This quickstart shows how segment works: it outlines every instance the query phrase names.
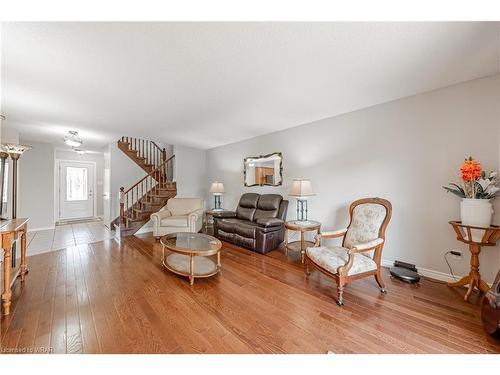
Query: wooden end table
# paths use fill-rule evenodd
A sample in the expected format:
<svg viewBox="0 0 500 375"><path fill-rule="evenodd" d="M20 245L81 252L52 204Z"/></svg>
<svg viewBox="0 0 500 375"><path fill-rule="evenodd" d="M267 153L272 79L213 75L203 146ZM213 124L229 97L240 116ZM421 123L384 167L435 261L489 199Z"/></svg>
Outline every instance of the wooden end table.
<svg viewBox="0 0 500 375"><path fill-rule="evenodd" d="M208 233L209 223L209 216L214 216L214 214L219 214L223 212L227 212L229 210L223 209L211 209L205 211L204 224L205 233ZM212 226L213 228L213 225Z"/></svg>
<svg viewBox="0 0 500 375"><path fill-rule="evenodd" d="M309 221L300 221L294 220L285 222L285 247L286 255L288 255L288 250L297 251L301 251L301 262L304 263L304 257L305 251L308 246L314 246L314 242L309 241L305 241L304 234L309 231L317 231L318 235L320 232L321 226L320 222L308 220ZM289 242L289 231L300 231L300 241Z"/></svg>
<svg viewBox="0 0 500 375"><path fill-rule="evenodd" d="M486 293L489 289L488 285L481 278L479 271L479 255L482 246L495 246L500 236L500 226L481 227L466 225L463 224L459 221L449 221L457 235L456 239L469 245L469 249L471 253L471 258L470 263L471 269L469 274L456 282L446 284L451 287L455 287L468 285L468 289L463 300L467 301L475 287L480 290L480 292Z"/></svg>

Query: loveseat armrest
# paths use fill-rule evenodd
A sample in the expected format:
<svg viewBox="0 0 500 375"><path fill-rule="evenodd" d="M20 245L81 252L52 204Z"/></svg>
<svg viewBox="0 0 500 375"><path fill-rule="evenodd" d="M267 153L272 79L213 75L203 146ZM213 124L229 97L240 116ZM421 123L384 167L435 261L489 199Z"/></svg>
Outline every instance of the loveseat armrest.
<svg viewBox="0 0 500 375"><path fill-rule="evenodd" d="M215 212L213 210L212 215L215 218L232 218L236 217L236 212L232 211L225 211Z"/></svg>
<svg viewBox="0 0 500 375"><path fill-rule="evenodd" d="M256 223L261 227L267 228L272 227L279 227L283 225L284 223L285 222L281 219L277 218L260 218L256 220Z"/></svg>

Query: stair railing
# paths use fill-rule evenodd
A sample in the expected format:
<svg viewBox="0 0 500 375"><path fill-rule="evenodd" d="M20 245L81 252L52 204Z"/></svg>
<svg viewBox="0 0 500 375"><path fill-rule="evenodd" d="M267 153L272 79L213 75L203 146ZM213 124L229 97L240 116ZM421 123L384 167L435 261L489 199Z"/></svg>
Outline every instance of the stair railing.
<svg viewBox="0 0 500 375"><path fill-rule="evenodd" d="M142 204L142 200L147 195L159 190L159 188L163 188L167 187L168 183L172 182L173 170L173 163L175 155L172 156L160 163L157 168L151 171L129 188L126 191L124 187L120 187L120 222L123 224L127 224L127 218L138 218L134 212L134 208L140 208Z"/></svg>
<svg viewBox="0 0 500 375"><path fill-rule="evenodd" d="M167 153L166 149L158 146L154 141L146 140L134 137L122 136L120 141L128 143L129 149L134 150L138 152L138 156L144 158L146 163L152 165L153 169L157 169L167 158Z"/></svg>

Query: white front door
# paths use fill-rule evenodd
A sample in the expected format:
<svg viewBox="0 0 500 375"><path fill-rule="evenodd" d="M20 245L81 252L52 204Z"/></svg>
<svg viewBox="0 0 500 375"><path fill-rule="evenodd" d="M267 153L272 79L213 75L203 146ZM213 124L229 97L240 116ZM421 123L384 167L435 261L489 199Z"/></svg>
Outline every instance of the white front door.
<svg viewBox="0 0 500 375"><path fill-rule="evenodd" d="M59 161L59 220L87 218L94 216L94 196L93 192L94 186L94 164L85 162Z"/></svg>

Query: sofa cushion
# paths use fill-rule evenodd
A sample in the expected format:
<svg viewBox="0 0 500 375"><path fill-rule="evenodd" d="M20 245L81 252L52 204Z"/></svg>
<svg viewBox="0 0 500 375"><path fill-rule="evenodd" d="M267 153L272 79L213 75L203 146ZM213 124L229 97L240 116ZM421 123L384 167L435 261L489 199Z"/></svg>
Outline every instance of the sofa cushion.
<svg viewBox="0 0 500 375"><path fill-rule="evenodd" d="M238 206L236 213L236 217L239 219L247 220L248 221L252 221L254 217L255 212L255 208L249 208Z"/></svg>
<svg viewBox="0 0 500 375"><path fill-rule="evenodd" d="M345 265L348 260L348 249L343 247L327 247L322 246L318 247L310 247L306 249L307 256L315 263L332 274L338 274L338 268ZM348 273L349 276L370 271L377 270L377 265L373 259L363 254L356 253L354 256L353 264Z"/></svg>
<svg viewBox="0 0 500 375"><path fill-rule="evenodd" d="M171 212L173 216L180 215L186 215L190 213L199 209L204 209L204 202L202 198L179 198L175 197L168 200L166 207Z"/></svg>
<svg viewBox="0 0 500 375"><path fill-rule="evenodd" d="M255 238L255 235L257 226L255 223L249 222L243 223L245 222L240 222L235 224L234 229L234 233L235 233L246 238Z"/></svg>
<svg viewBox="0 0 500 375"><path fill-rule="evenodd" d="M238 206L246 208L256 208L258 202L261 195L256 193L246 193L241 196Z"/></svg>
<svg viewBox="0 0 500 375"><path fill-rule="evenodd" d="M221 230L228 233L233 233L235 225L235 220L233 219L223 219L217 221L217 226L218 230Z"/></svg>
<svg viewBox="0 0 500 375"><path fill-rule="evenodd" d="M256 220L256 224L262 227L266 227L264 228L271 227L278 227L283 225L284 223L284 221L280 219L276 218L259 218Z"/></svg>
<svg viewBox="0 0 500 375"><path fill-rule="evenodd" d="M253 220L255 221L262 218L277 218L280 206L283 199L281 195L273 194L265 194L261 195L257 204L257 208Z"/></svg>
<svg viewBox="0 0 500 375"><path fill-rule="evenodd" d="M163 218L160 222L160 226L179 227L187 227L188 225L188 216L186 215L172 215L174 216L170 216Z"/></svg>
<svg viewBox="0 0 500 375"><path fill-rule="evenodd" d="M241 196L236 212L236 217L240 219L251 221L253 220L255 212L260 195L255 193L246 193Z"/></svg>

